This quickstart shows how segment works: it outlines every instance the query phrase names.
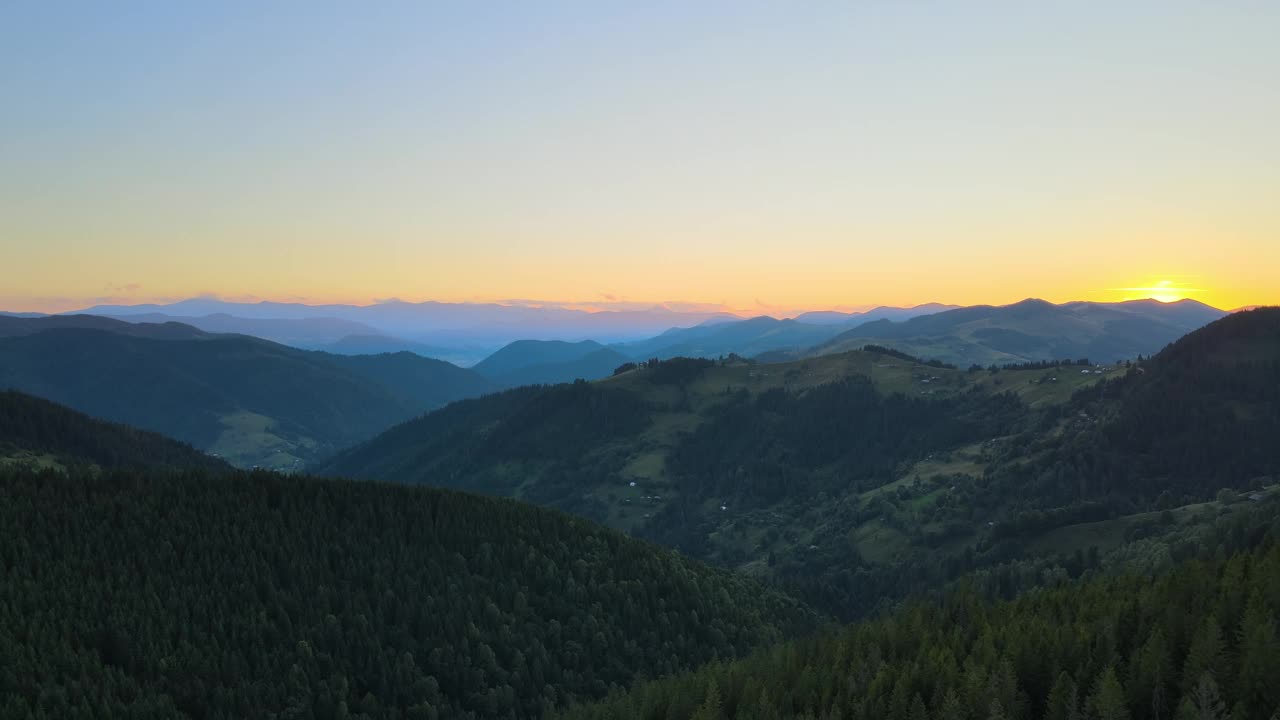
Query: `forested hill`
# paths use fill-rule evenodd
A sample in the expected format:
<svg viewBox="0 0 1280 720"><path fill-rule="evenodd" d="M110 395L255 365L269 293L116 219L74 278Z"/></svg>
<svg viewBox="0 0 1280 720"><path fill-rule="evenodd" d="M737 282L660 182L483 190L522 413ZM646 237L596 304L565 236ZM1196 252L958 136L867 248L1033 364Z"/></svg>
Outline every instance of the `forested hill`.
<svg viewBox="0 0 1280 720"><path fill-rule="evenodd" d="M526 718L574 699L596 698L641 676L658 677L745 652L815 628L816 616L796 602L747 580L561 513L509 501L423 488L309 479L260 472L225 475L72 471L65 473L0 468L0 717L297 718Z"/></svg>
<svg viewBox="0 0 1280 720"><path fill-rule="evenodd" d="M0 391L0 464L22 464L65 467L80 464L96 465L101 468L130 468L163 467L228 471L231 466L186 444L160 435L119 424L101 421L46 400L14 391Z"/></svg>
<svg viewBox="0 0 1280 720"><path fill-rule="evenodd" d="M1269 720L1280 715L1280 639L1277 628L1280 599L1280 526L1273 509L1260 525L1237 527L1203 555L1164 577L1105 577L1034 592L1012 603L992 604L971 591L957 591L943 602L912 604L882 619L765 650L739 662L712 664L694 673L649 683L600 704L575 708L556 716L562 720L775 720L787 718L866 720ZM1231 556L1231 550L1256 544L1256 548Z"/></svg>
<svg viewBox="0 0 1280 720"><path fill-rule="evenodd" d="M166 434L227 459L235 465L299 469L303 463L369 437L386 428L458 398L482 394L495 387L472 371L407 353L351 357L304 351L247 336L207 334L180 324L144 326L89 317L103 327L55 327L0 339L0 388L11 388L46 398L100 418ZM163 336L135 334L145 327L178 329Z"/></svg>

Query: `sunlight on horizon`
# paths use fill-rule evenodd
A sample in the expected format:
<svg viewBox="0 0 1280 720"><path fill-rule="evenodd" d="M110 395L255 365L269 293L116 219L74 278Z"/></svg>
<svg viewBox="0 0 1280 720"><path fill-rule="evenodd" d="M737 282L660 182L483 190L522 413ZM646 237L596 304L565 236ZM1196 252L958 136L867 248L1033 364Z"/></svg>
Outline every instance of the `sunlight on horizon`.
<svg viewBox="0 0 1280 720"><path fill-rule="evenodd" d="M1122 288L1127 294L1124 300L1152 299L1164 303L1171 303L1186 299L1193 299L1191 295L1203 292L1200 288L1189 287L1175 281L1167 279L1162 279L1149 286Z"/></svg>

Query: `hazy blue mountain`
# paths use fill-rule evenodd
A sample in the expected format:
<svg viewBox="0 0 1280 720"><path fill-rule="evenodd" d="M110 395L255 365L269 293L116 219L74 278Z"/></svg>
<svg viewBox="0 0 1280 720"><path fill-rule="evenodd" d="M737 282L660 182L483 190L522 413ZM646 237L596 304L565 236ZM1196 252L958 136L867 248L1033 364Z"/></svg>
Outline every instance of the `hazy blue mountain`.
<svg viewBox="0 0 1280 720"><path fill-rule="evenodd" d="M665 359L678 356L695 357L717 357L734 353L745 356L752 356L774 350L806 348L830 339L841 331L841 326L804 323L796 320L760 316L741 321L672 329L647 340L616 345L615 349L638 360L653 358Z"/></svg>
<svg viewBox="0 0 1280 720"><path fill-rule="evenodd" d="M0 337L15 337L29 335L53 329L90 329L136 337L171 340L208 338L209 334L191 326L173 322L152 323L148 322L130 322L92 315L53 315L28 317L12 316L0 316Z"/></svg>
<svg viewBox="0 0 1280 720"><path fill-rule="evenodd" d="M590 337L609 342L644 338L674 326L692 326L710 319L733 316L719 312L688 312L671 310L660 306L639 310L590 312L553 306L483 303L406 302L394 300L367 306L338 304L320 305L269 302L237 303L211 299L196 298L163 305L100 305L81 312L116 317L157 313L174 316L195 317L222 314L248 319L288 319L333 318L360 323L373 328L379 333L435 345L469 345L486 344L496 347L515 340L527 338L574 340Z"/></svg>
<svg viewBox="0 0 1280 720"><path fill-rule="evenodd" d="M222 313L199 316L180 316L161 313L115 315L113 318L130 322L158 323L175 322L191 326L210 333L228 333L249 335L291 346L307 349L318 349L352 335L379 335L377 330L362 323L330 317L298 318L294 319L264 318L244 318Z"/></svg>
<svg viewBox="0 0 1280 720"><path fill-rule="evenodd" d="M317 353L327 361L377 382L407 406L421 412L441 407L455 400L500 390L500 386L470 369L465 369L441 360L423 357L408 351L367 355L341 355Z"/></svg>
<svg viewBox="0 0 1280 720"><path fill-rule="evenodd" d="M609 376L619 366L631 360L628 356L590 340L578 342L523 340L508 344L473 367L476 372L493 381L509 387L534 384L555 384L580 379L593 380Z"/></svg>
<svg viewBox="0 0 1280 720"><path fill-rule="evenodd" d="M898 321L958 308L960 306L937 303L928 303L908 308L890 307L883 306L864 312L845 313L836 311L817 311L804 313L796 317L797 321L812 324L849 326L884 319Z"/></svg>
<svg viewBox="0 0 1280 720"><path fill-rule="evenodd" d="M435 358L465 367L473 365L493 351L493 347L483 346L457 345L450 346L426 344L388 335L376 334L374 335L351 335L343 337L331 343L320 345L310 348L340 355L365 355L404 352L410 352L424 357Z"/></svg>
<svg viewBox="0 0 1280 720"><path fill-rule="evenodd" d="M1005 306L972 306L914 318L901 322L882 320L862 324L808 350L805 355L812 356L846 351L870 344L884 345L915 356L967 366L1087 357L1101 363L1153 354L1183 335L1227 314L1222 311L1192 300L1167 303L1136 301L1117 303L1075 302L1057 305L1036 298Z"/></svg>
<svg viewBox="0 0 1280 720"><path fill-rule="evenodd" d="M475 373L444 362L408 354L350 357L301 350L244 335L213 335L179 324L152 325L130 324L101 318L85 322L99 327L60 327L18 335L7 318L10 337L0 338L0 388L10 388L47 398L95 416L166 434L239 464L291 468L448 402L489 392L495 385ZM74 322L77 318L57 318L58 323Z"/></svg>

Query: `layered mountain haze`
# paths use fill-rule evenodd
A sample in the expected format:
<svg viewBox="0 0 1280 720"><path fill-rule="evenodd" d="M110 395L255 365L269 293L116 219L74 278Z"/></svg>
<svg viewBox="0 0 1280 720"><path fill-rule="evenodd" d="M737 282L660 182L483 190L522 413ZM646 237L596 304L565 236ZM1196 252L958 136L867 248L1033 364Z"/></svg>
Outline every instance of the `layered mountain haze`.
<svg viewBox="0 0 1280 720"><path fill-rule="evenodd" d="M105 306L92 309L115 319L148 324L179 323L214 333L235 333L259 337L295 347L349 355L407 351L464 365L490 368L483 373L505 386L601 378L623 362L686 356L715 358L733 354L772 362L856 349L870 343L894 348L912 355L964 366L1089 357L1111 361L1152 354L1181 335L1226 314L1195 301L1051 304L1033 299L1006 306L958 307L934 303L908 308L881 307L865 312L812 311L793 318L756 317L744 319L723 313L692 313L665 310L588 312L561 308L467 303L389 303L367 306L279 303L234 303L196 299L167 305ZM503 356L519 357L527 354L530 359L521 366L564 364L500 378ZM589 363L575 366L589 347L595 354ZM554 348L579 348L556 356ZM190 313L216 309L220 312L200 315Z"/></svg>
<svg viewBox="0 0 1280 720"><path fill-rule="evenodd" d="M658 306L646 310L590 311L560 307L552 304L536 305L483 303L407 302L396 300L369 305L313 305L272 302L241 303L197 298L168 304L102 305L85 309L81 313L117 317L159 314L180 317L197 317L221 314L249 320L293 320L328 318L357 323L374 328L380 333L429 344L488 344L495 347L520 339L543 339L576 340L592 338L602 342L613 342L646 337L675 326L689 326L720 318L734 319L733 315L717 311L677 311Z"/></svg>

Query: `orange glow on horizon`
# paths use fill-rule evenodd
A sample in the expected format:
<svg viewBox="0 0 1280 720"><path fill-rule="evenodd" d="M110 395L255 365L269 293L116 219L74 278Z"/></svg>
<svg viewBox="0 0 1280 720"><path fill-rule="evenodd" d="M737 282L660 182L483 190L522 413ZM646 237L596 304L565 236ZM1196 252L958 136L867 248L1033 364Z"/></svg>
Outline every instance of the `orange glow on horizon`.
<svg viewBox="0 0 1280 720"><path fill-rule="evenodd" d="M811 311L863 312L880 306L911 307L932 303L960 306L1010 304L1033 297L1060 304L1073 301L1114 302L1148 299L1169 303L1190 299L1224 310L1247 306L1275 304L1276 298L1254 298L1232 293L1219 293L1182 281L1163 278L1132 286L1074 292L1027 292L1007 291L996 297L983 297L972 292L940 293L936 296L904 297L898 292L879 301L826 301L822 298L773 304L758 299L753 302L736 302L700 300L649 300L609 295L587 300L512 299L507 297L473 295L467 296L450 295L422 296L408 294L391 298L371 298L345 293L262 294L178 293L155 297L134 293L111 295L26 296L0 292L0 311L60 313L84 309L97 305L171 304L186 299L206 299L237 303L295 303L309 305L336 304L366 306L389 302L419 303L432 301L446 303L488 304L569 309L592 313L664 309L674 312L707 313L721 312L746 317L764 315L785 318Z"/></svg>

